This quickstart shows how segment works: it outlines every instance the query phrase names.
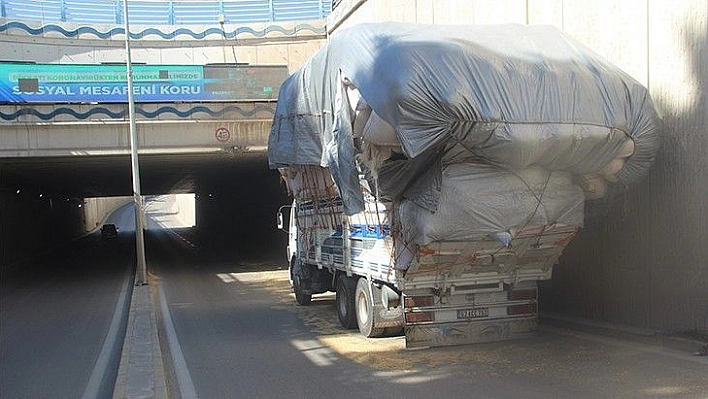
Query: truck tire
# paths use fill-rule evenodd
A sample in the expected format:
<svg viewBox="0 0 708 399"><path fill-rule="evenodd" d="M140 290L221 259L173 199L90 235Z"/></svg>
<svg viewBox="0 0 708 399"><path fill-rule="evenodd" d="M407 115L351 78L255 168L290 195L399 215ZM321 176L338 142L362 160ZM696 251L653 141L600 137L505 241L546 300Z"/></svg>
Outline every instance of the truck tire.
<svg viewBox="0 0 708 399"><path fill-rule="evenodd" d="M308 306L311 302L312 294L305 294L300 291L299 290L294 288L294 292L296 300L297 303L302 306Z"/></svg>
<svg viewBox="0 0 708 399"><path fill-rule="evenodd" d="M297 256L293 256L291 260L290 271L290 275L292 287L295 297L297 303L302 306L308 306L311 302L312 294L306 294L302 292L301 283L301 278L299 274L295 272L295 267L297 264L298 260Z"/></svg>
<svg viewBox="0 0 708 399"><path fill-rule="evenodd" d="M365 278L360 278L357 283L356 290L356 315L358 327L361 334L367 337L381 337L386 329L384 328L376 328L376 310L369 286L369 281Z"/></svg>
<svg viewBox="0 0 708 399"><path fill-rule="evenodd" d="M357 321L355 303L356 277L348 277L344 274L340 274L337 279L336 288L336 300L335 298L337 312L341 325L346 329L357 329Z"/></svg>

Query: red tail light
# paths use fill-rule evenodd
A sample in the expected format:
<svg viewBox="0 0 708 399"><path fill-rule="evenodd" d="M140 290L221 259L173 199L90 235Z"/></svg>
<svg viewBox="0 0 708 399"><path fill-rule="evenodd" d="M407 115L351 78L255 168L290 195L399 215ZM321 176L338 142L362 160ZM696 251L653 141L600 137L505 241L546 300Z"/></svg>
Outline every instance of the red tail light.
<svg viewBox="0 0 708 399"><path fill-rule="evenodd" d="M507 315L514 315L531 314L535 314L537 310L536 303L530 303L528 304L513 305L507 307Z"/></svg>
<svg viewBox="0 0 708 399"><path fill-rule="evenodd" d="M434 306L434 296L406 296L404 302L404 308L423 307Z"/></svg>
<svg viewBox="0 0 708 399"><path fill-rule="evenodd" d="M430 322L434 321L434 312L416 312L412 313L405 313L405 317L406 323L411 323Z"/></svg>
<svg viewBox="0 0 708 399"><path fill-rule="evenodd" d="M508 300L520 300L537 299L537 289L527 289L525 290L517 290L508 292Z"/></svg>

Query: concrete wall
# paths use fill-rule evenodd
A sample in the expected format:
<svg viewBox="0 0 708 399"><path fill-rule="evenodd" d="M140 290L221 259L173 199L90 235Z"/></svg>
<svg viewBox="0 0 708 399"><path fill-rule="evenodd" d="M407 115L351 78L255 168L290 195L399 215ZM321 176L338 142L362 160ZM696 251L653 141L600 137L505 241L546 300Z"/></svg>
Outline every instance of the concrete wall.
<svg viewBox="0 0 708 399"><path fill-rule="evenodd" d="M195 194L174 194L175 201L172 209L178 216L179 221L181 222L183 226L192 226L196 225L196 219Z"/></svg>
<svg viewBox="0 0 708 399"><path fill-rule="evenodd" d="M645 181L622 198L610 203L588 203L586 226L561 259L561 264L555 268L553 280L542 289L543 309L547 311L669 331L708 331L708 246L703 234L708 216L708 201L704 198L708 190L708 52L708 0L597 0L589 2L578 0L344 0L328 19L328 30L335 34L338 29L365 21L403 21L438 24L475 24L498 23L547 24L557 26L623 69L648 87L663 121L663 143L656 163Z"/></svg>
<svg viewBox="0 0 708 399"><path fill-rule="evenodd" d="M146 198L145 214L148 221L146 225L147 230L156 227L149 221L153 221L161 228L186 228L196 226L196 195L193 193L186 193L182 194L173 194L154 196Z"/></svg>
<svg viewBox="0 0 708 399"><path fill-rule="evenodd" d="M263 150L267 145L268 133L270 129L274 104L269 104L254 112L252 117L256 118L260 116L261 120L231 120L226 116L220 120L216 117L199 119L201 113L180 119L174 114L157 122L141 121L136 125L139 146L141 154L167 152L198 152L228 150ZM69 124L51 123L3 124L0 128L0 157L8 158L17 157L37 157L82 156L120 154L130 154L130 140L128 122L92 120L81 123L77 122ZM228 138L216 137L216 130L227 128L229 133Z"/></svg>

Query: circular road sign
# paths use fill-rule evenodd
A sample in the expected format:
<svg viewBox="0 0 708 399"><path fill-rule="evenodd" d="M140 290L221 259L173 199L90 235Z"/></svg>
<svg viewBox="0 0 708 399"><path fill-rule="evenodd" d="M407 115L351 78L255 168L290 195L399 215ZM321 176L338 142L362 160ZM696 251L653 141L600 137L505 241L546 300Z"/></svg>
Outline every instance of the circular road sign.
<svg viewBox="0 0 708 399"><path fill-rule="evenodd" d="M225 127L218 127L215 132L215 138L220 142L227 142L231 138L231 134L229 130Z"/></svg>

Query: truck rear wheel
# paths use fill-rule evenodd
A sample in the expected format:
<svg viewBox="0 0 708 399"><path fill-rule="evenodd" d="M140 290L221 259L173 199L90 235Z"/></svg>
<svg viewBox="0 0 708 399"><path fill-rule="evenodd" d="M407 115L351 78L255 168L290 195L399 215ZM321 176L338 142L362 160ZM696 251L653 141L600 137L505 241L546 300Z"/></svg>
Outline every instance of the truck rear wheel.
<svg viewBox="0 0 708 399"><path fill-rule="evenodd" d="M357 328L357 322L355 302L356 278L352 277L348 277L344 274L340 274L337 279L336 286L336 300L335 298L337 312L341 325L347 329L353 329Z"/></svg>
<svg viewBox="0 0 708 399"><path fill-rule="evenodd" d="M296 302L300 305L305 306L309 305L311 303L312 293L306 294L302 292L301 276L300 275L301 270L297 256L293 256L291 260L290 271L290 276L292 288L295 295ZM294 269L298 268L298 270Z"/></svg>
<svg viewBox="0 0 708 399"><path fill-rule="evenodd" d="M385 328L375 328L376 320L375 306L371 291L369 288L369 281L365 278L359 278L356 288L356 311L358 328L363 335L367 337L379 337L383 335Z"/></svg>

